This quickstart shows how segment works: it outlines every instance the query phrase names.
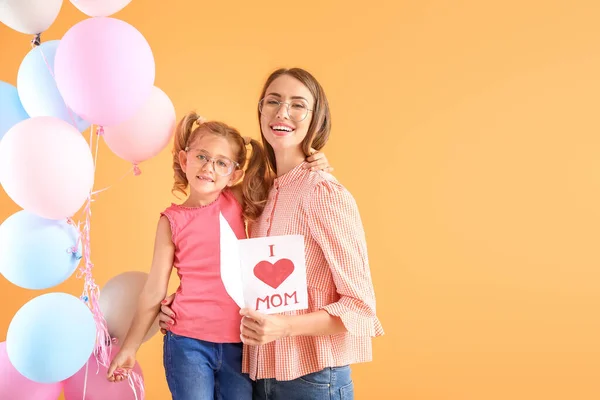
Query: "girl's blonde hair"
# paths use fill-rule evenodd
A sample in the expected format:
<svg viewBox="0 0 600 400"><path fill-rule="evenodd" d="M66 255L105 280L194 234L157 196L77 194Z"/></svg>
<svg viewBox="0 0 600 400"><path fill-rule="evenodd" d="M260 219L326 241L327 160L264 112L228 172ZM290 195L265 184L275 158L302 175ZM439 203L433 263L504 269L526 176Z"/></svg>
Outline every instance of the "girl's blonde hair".
<svg viewBox="0 0 600 400"><path fill-rule="evenodd" d="M187 189L189 183L179 161L179 152L185 150L202 135L211 134L227 139L233 148L234 160L244 172L244 176L242 184L242 191L244 202L243 214L246 219L252 221L257 219L263 211L268 195L270 185L266 157L263 147L258 141L247 137L242 137L238 130L222 122L214 121L206 121L195 112L190 112L181 119L176 128L172 153L173 159L174 181L172 191L175 195L179 192L187 195ZM251 157L247 157L247 145L251 145Z"/></svg>

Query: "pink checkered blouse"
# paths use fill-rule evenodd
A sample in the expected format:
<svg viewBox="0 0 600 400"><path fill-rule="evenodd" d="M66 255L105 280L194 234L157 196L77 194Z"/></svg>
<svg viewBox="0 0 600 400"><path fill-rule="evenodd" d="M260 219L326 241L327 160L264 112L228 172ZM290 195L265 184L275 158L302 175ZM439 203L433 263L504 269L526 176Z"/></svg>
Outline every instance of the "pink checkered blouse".
<svg viewBox="0 0 600 400"><path fill-rule="evenodd" d="M383 327L376 316L375 297L370 272L364 231L356 203L351 194L329 174L322 172L313 172L303 169L302 164L276 179L263 214L251 227L251 237L258 237L299 234L305 237L309 309L284 313L291 315L324 310L334 316L340 317L348 332L329 336L299 336L283 338L261 346L244 346L242 369L252 380L270 378L289 380L330 367L340 366L373 360L371 338L383 334Z"/></svg>

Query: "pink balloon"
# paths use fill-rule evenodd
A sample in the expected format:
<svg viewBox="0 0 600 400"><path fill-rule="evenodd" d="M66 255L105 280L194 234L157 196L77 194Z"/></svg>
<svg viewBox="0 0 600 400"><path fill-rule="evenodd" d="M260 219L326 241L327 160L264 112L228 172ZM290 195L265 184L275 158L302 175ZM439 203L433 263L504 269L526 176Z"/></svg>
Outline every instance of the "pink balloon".
<svg viewBox="0 0 600 400"><path fill-rule="evenodd" d="M86 367L85 366L74 375L63 382L65 400L136 400L135 395L127 380L115 383L107 380L107 368L100 365L99 367L93 354L88 361L86 395L83 397ZM120 348L116 345L112 345L111 360L117 353ZM133 371L142 376L142 370L136 361ZM141 398L139 388L136 387L138 399Z"/></svg>
<svg viewBox="0 0 600 400"><path fill-rule="evenodd" d="M94 124L106 126L117 125L132 117L147 100L151 92L155 77L155 64L151 48L141 33L128 23L114 18L97 17L81 21L68 30L61 40L55 55L54 70L57 86L65 102L77 115Z"/></svg>
<svg viewBox="0 0 600 400"><path fill-rule="evenodd" d="M69 123L54 117L45 116L26 119L13 126L0 141L0 183L10 198L22 208L46 219L60 219L72 216L80 209L85 202L94 183L94 166L92 154L87 143L78 130Z"/></svg>
<svg viewBox="0 0 600 400"><path fill-rule="evenodd" d="M26 378L19 373L10 362L6 350L6 342L0 342L0 392L2 399L21 400L27 400L31 399L42 400L56 400L60 396L63 386L60 382L52 384L43 384L32 381Z"/></svg>
<svg viewBox="0 0 600 400"><path fill-rule="evenodd" d="M161 89L154 87L148 100L138 111L134 117L121 124L104 128L104 139L110 149L118 156L132 163L137 164L155 156L166 147L169 142L176 123L176 115L174 107L170 99Z"/></svg>

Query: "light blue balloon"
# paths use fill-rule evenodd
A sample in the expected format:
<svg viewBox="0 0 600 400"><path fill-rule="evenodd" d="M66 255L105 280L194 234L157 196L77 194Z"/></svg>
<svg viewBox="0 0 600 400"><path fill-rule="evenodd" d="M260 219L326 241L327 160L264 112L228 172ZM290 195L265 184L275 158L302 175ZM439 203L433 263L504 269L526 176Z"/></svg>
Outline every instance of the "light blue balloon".
<svg viewBox="0 0 600 400"><path fill-rule="evenodd" d="M53 74L56 51L60 43L59 39L43 43L29 52L22 61L18 72L17 81L17 87L20 98L24 108L31 117L44 116L51 116L59 118L73 125L82 132L90 126L89 122L83 120L72 111L69 111L57 87Z"/></svg>
<svg viewBox="0 0 600 400"><path fill-rule="evenodd" d="M25 210L21 210L7 218L0 226L0 271L5 278L15 285L27 289L46 289L58 285L71 276L77 267L82 253L82 247L78 240L78 230L64 220L51 220L40 217ZM77 246L76 252L71 251Z"/></svg>
<svg viewBox="0 0 600 400"><path fill-rule="evenodd" d="M28 118L29 117L22 105L17 90L14 86L0 80L0 141L5 133L16 124Z"/></svg>
<svg viewBox="0 0 600 400"><path fill-rule="evenodd" d="M78 298L66 293L49 293L34 298L21 307L14 316L8 328L6 340L6 349L10 362L22 375L31 380L40 383L54 383L62 381L72 376L84 366L94 349L96 338L96 325L91 310Z"/></svg>

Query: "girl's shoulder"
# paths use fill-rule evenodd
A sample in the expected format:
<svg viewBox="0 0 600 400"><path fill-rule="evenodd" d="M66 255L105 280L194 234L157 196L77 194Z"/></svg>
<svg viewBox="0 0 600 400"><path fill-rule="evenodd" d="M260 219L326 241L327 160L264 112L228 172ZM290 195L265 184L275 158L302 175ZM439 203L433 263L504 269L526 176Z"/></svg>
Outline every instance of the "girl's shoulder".
<svg viewBox="0 0 600 400"><path fill-rule="evenodd" d="M222 191L222 195L227 201L231 202L233 201L238 207L239 205L240 210L243 210L243 206L244 202L243 198L242 187L240 183L231 187L227 187Z"/></svg>

